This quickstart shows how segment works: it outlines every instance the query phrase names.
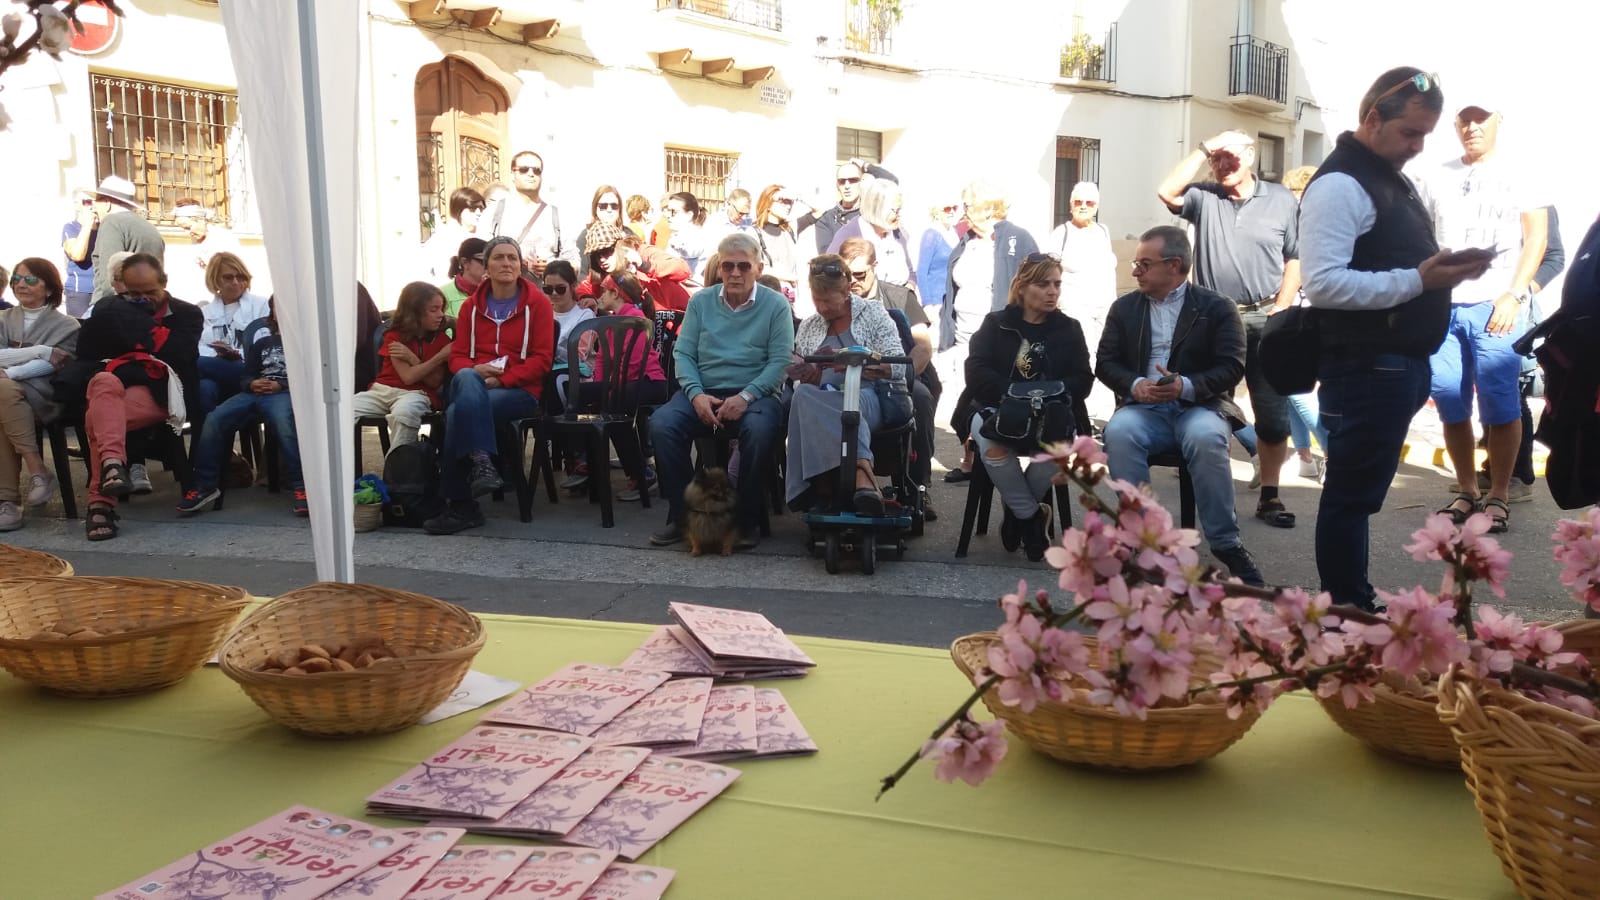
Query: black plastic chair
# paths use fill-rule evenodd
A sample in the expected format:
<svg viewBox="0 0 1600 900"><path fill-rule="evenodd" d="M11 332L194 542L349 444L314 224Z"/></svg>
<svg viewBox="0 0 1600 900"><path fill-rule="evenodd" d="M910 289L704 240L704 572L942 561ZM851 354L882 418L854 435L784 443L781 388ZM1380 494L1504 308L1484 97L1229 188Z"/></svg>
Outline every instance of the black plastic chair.
<svg viewBox="0 0 1600 900"><path fill-rule="evenodd" d="M987 534L994 492L993 485L984 462L981 458L974 463L967 489L967 496L962 525L955 554L957 558L966 558L974 534L982 535ZM1054 514L1052 521L1057 534L1072 526L1071 489L1066 485L1057 485L1040 501L1052 507ZM1046 535L1053 542L1056 535Z"/></svg>
<svg viewBox="0 0 1600 900"><path fill-rule="evenodd" d="M66 423L59 418L48 424L36 420L36 433L45 436L49 443L51 455L66 518L75 520L79 517L71 473L71 456L67 444Z"/></svg>
<svg viewBox="0 0 1600 900"><path fill-rule="evenodd" d="M382 454L386 457L391 447L391 438L387 425L387 419L383 416L358 416L355 423L356 472L361 473L364 456L364 444L365 428L377 429ZM445 414L441 411L433 411L423 418L421 424L428 427L428 437L438 449L442 449ZM392 327L392 322L386 320L375 330L373 340L375 363L375 371L381 370L383 358L379 354L383 346L382 339Z"/></svg>
<svg viewBox="0 0 1600 900"><path fill-rule="evenodd" d="M1196 527L1196 508L1193 484L1189 471L1180 452L1152 455L1148 461L1150 467L1169 467L1178 469L1180 497L1180 527L1192 529Z"/></svg>
<svg viewBox="0 0 1600 900"><path fill-rule="evenodd" d="M576 433L583 437L590 476L588 486L591 500L601 506L602 527L614 528L614 514L609 473L609 445L615 442L626 473L641 487L645 484L642 442L637 425L637 404L629 405L628 388L638 380L629 378L633 355L647 348L650 337L650 323L642 317L604 316L585 321L572 330L567 339L567 358L569 362L568 409L547 419L551 436ZM592 335L592 358L603 377L585 382L578 360L586 335ZM587 384L597 389L598 400L586 402L583 387ZM647 490L640 490L641 506L651 506Z"/></svg>

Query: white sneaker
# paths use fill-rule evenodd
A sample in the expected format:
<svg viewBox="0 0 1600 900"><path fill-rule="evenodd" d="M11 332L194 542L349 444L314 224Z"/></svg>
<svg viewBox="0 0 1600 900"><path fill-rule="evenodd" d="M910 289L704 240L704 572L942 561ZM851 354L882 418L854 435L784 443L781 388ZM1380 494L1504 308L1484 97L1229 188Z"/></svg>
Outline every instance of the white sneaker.
<svg viewBox="0 0 1600 900"><path fill-rule="evenodd" d="M17 503L10 501L0 501L0 532L11 531L19 529L23 526L23 519L22 512Z"/></svg>
<svg viewBox="0 0 1600 900"><path fill-rule="evenodd" d="M1320 482L1324 468L1324 460L1314 457L1308 459L1302 458L1299 463L1299 469L1298 473L1301 478Z"/></svg>
<svg viewBox="0 0 1600 900"><path fill-rule="evenodd" d="M1533 486L1514 477L1510 481L1507 499L1509 503L1527 502L1533 500Z"/></svg>
<svg viewBox="0 0 1600 900"><path fill-rule="evenodd" d="M129 482L133 494L140 495L145 495L153 492L153 486L149 477L147 466L140 463L136 463L129 466Z"/></svg>
<svg viewBox="0 0 1600 900"><path fill-rule="evenodd" d="M1259 489L1262 483L1261 467L1259 456L1251 458L1253 474L1248 486L1249 490L1254 490Z"/></svg>
<svg viewBox="0 0 1600 900"><path fill-rule="evenodd" d="M46 505L55 493L57 485L56 477L49 473L30 475L30 488L26 497L26 504L30 507L40 507Z"/></svg>

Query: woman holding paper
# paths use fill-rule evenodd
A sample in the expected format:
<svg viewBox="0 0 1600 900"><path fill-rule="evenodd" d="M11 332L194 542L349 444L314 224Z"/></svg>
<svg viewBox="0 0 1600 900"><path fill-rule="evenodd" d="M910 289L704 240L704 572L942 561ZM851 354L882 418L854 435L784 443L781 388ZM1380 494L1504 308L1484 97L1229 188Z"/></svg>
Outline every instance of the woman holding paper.
<svg viewBox="0 0 1600 900"><path fill-rule="evenodd" d="M451 351L444 453L440 463L440 491L448 506L423 526L431 534L452 534L485 523L475 498L498 490L504 485L494 462L499 430L512 421L539 416L544 382L553 362L555 323L551 303L538 286L522 277L521 251L515 238L498 237L488 243L483 254L488 275L461 307Z"/></svg>

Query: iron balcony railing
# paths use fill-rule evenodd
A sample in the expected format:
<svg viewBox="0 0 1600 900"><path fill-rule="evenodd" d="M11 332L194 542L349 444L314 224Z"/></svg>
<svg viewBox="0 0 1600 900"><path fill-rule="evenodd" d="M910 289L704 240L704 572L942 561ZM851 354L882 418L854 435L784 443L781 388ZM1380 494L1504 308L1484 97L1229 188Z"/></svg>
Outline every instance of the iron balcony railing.
<svg viewBox="0 0 1600 900"><path fill-rule="evenodd" d="M657 0L657 10L675 9L695 12L705 15L762 29L781 32L783 28L782 13L782 0Z"/></svg>
<svg viewBox="0 0 1600 900"><path fill-rule="evenodd" d="M1117 24L1112 22L1102 42L1096 43L1089 41L1086 35L1080 32L1061 52L1059 73L1062 78L1074 78L1106 82L1116 82Z"/></svg>
<svg viewBox="0 0 1600 900"><path fill-rule="evenodd" d="M1283 105L1287 97L1288 48L1248 35L1233 36L1230 51L1229 96L1248 95L1264 98Z"/></svg>
<svg viewBox="0 0 1600 900"><path fill-rule="evenodd" d="M858 52L886 56L892 54L894 26L898 20L897 7L887 2L872 3L867 0L856 0L847 4L844 44L847 49Z"/></svg>

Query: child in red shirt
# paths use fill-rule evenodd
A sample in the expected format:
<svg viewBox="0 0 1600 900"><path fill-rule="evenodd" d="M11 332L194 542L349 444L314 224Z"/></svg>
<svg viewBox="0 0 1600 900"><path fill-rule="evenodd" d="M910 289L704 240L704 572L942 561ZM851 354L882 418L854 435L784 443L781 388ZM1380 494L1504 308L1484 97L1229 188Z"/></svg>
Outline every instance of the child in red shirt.
<svg viewBox="0 0 1600 900"><path fill-rule="evenodd" d="M418 429L423 418L442 405L438 391L447 372L451 343L451 336L443 331L445 299L439 287L420 281L410 283L402 290L391 327L383 335L378 352L380 371L371 387L352 398L356 417L382 416L387 418L394 446L418 441Z"/></svg>

